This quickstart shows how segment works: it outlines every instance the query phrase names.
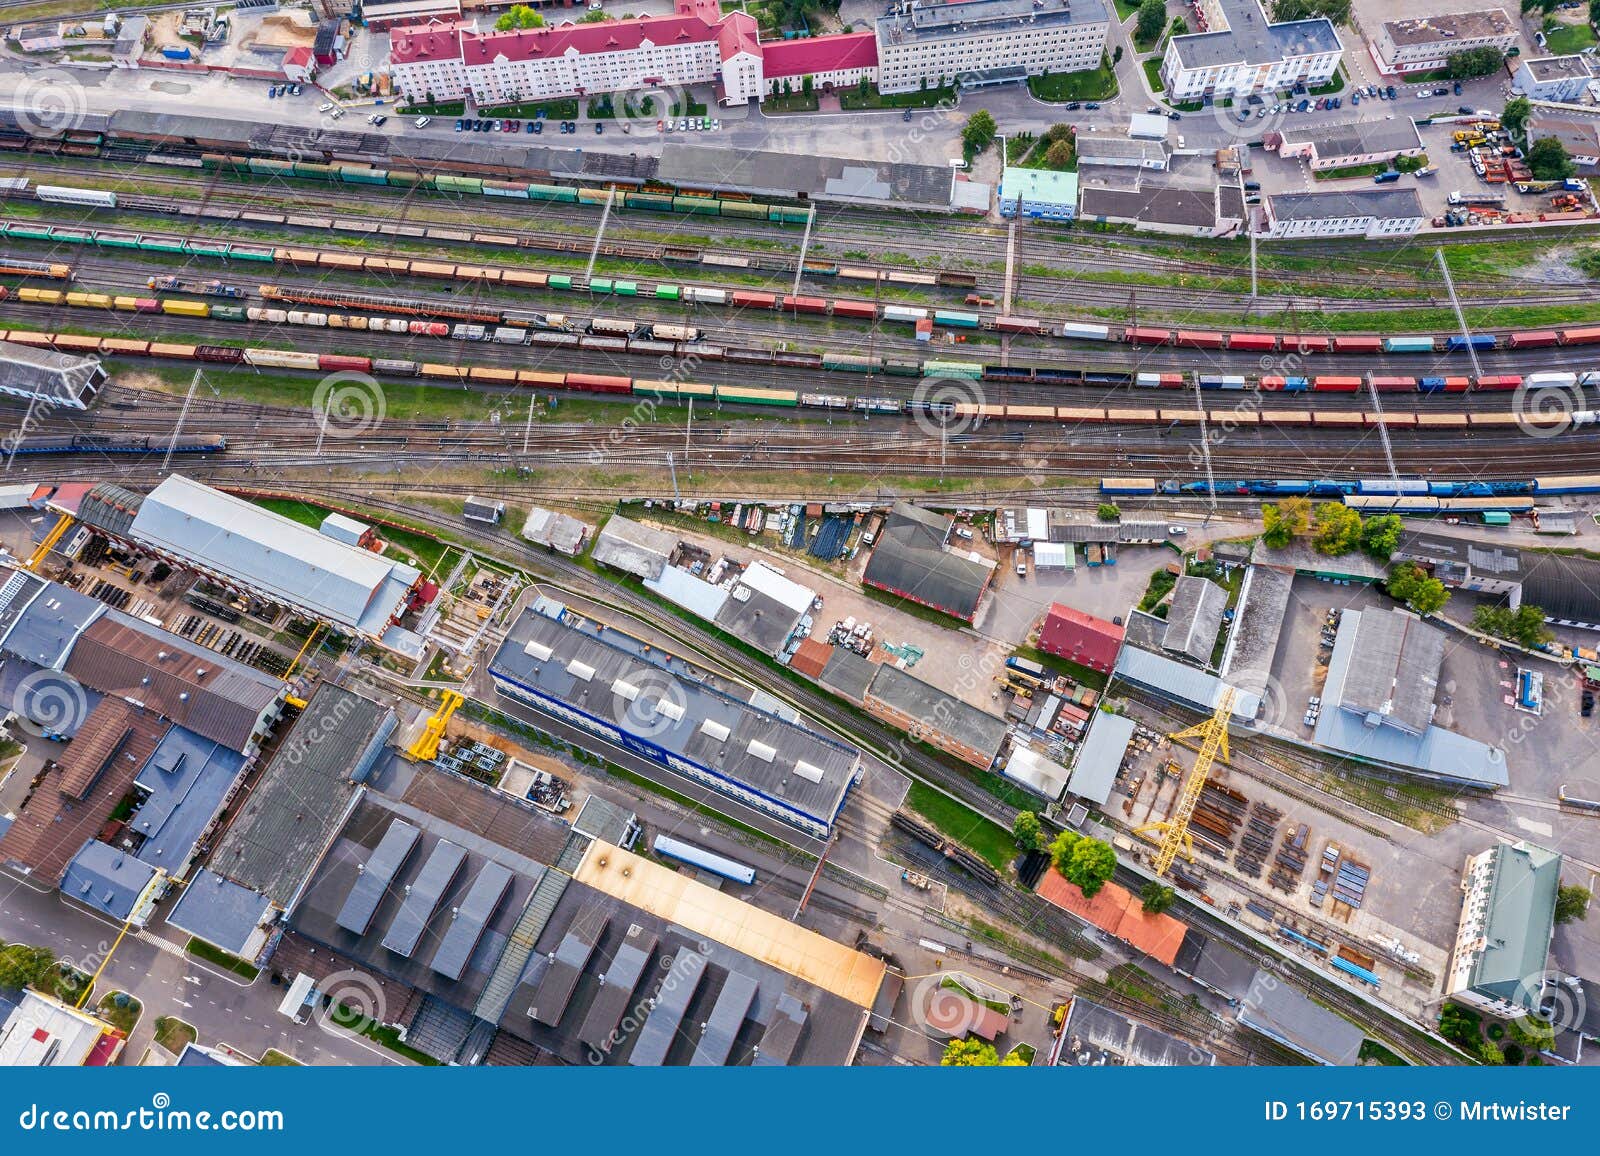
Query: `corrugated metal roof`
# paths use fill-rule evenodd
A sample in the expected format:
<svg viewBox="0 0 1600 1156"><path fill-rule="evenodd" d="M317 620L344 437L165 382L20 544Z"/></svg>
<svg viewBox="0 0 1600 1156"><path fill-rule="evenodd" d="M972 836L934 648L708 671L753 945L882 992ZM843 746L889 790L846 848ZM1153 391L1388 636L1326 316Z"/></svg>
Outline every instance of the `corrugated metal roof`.
<svg viewBox="0 0 1600 1156"><path fill-rule="evenodd" d="M1123 647L1118 656L1115 672L1120 676L1207 713L1214 710L1225 685L1220 679L1196 668L1159 654L1130 645ZM1237 687L1232 712L1233 719L1243 722L1251 721L1260 710L1260 696Z"/></svg>
<svg viewBox="0 0 1600 1156"><path fill-rule="evenodd" d="M1117 774L1135 730L1135 722L1126 716L1095 711L1087 735L1079 747L1068 785L1071 794L1103 805L1109 797Z"/></svg>
<svg viewBox="0 0 1600 1156"><path fill-rule="evenodd" d="M61 892L74 900L119 920L125 920L133 913L136 903L157 873L157 868L141 861L128 853L96 840L89 840L68 865L60 885Z"/></svg>

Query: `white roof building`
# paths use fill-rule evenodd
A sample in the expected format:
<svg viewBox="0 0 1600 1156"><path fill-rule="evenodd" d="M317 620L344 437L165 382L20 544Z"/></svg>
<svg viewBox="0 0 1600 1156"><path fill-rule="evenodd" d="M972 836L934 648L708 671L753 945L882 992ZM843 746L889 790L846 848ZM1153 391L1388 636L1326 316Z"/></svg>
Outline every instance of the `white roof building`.
<svg viewBox="0 0 1600 1156"><path fill-rule="evenodd" d="M100 1048L102 1038L110 1034L111 1029L94 1016L31 990L25 990L15 1009L0 1029L0 1067L70 1067L107 1063L116 1050Z"/></svg>

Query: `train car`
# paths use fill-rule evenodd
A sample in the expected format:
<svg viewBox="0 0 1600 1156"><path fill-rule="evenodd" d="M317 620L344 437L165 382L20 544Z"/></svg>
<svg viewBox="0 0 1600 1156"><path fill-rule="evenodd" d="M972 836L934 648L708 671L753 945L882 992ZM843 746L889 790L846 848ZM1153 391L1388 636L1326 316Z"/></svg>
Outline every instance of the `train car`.
<svg viewBox="0 0 1600 1156"><path fill-rule="evenodd" d="M889 376L919 377L922 373L922 367L920 362L904 359L884 358L884 372Z"/></svg>
<svg viewBox="0 0 1600 1156"><path fill-rule="evenodd" d="M1425 494L1430 492L1429 484L1425 479L1403 478L1369 478L1358 480L1356 492L1363 495Z"/></svg>
<svg viewBox="0 0 1600 1156"><path fill-rule="evenodd" d="M1100 482L1100 491L1105 494L1128 495L1154 494L1157 488L1155 478L1103 477Z"/></svg>
<svg viewBox="0 0 1600 1156"><path fill-rule="evenodd" d="M1430 336L1394 336L1383 339L1382 348L1385 353L1419 353L1432 352L1435 348L1435 339Z"/></svg>
<svg viewBox="0 0 1600 1156"><path fill-rule="evenodd" d="M1178 330L1175 335L1173 341L1173 345L1186 348L1223 349L1226 343L1226 336L1220 332Z"/></svg>
<svg viewBox="0 0 1600 1156"><path fill-rule="evenodd" d="M1108 326L1068 322L1062 325L1059 336L1068 340L1105 341L1111 340L1111 332Z"/></svg>
<svg viewBox="0 0 1600 1156"><path fill-rule="evenodd" d="M818 297L790 295L783 298L781 302L782 309L787 312L821 315L825 315L828 311L826 299Z"/></svg>
<svg viewBox="0 0 1600 1156"><path fill-rule="evenodd" d="M517 371L517 385L535 388L554 389L561 389L566 387L566 375L562 373L553 373L523 369Z"/></svg>
<svg viewBox="0 0 1600 1156"><path fill-rule="evenodd" d="M630 393L632 389L631 378L621 376L583 373L568 373L565 377L566 388L583 391L605 393Z"/></svg>
<svg viewBox="0 0 1600 1156"><path fill-rule="evenodd" d="M995 319L994 328L1000 332L1009 333L1038 334L1048 332L1048 326L1037 319L1021 317L1002 316Z"/></svg>
<svg viewBox="0 0 1600 1156"><path fill-rule="evenodd" d="M1514 349L1537 348L1556 346L1560 344L1560 333L1555 330L1539 330L1535 331L1520 331L1514 332L1509 336L1508 343L1509 347Z"/></svg>
<svg viewBox="0 0 1600 1156"><path fill-rule="evenodd" d="M209 317L211 309L210 303L171 299L163 299L162 304L162 310L164 314L196 318L202 318Z"/></svg>
<svg viewBox="0 0 1600 1156"><path fill-rule="evenodd" d="M1311 388L1313 392L1358 392L1363 384L1363 379L1358 376L1336 375L1318 375L1312 379Z"/></svg>
<svg viewBox="0 0 1600 1156"><path fill-rule="evenodd" d="M632 335L638 330L638 324L628 320L597 317L590 320L587 327L589 333L596 334L627 337Z"/></svg>
<svg viewBox="0 0 1600 1156"><path fill-rule="evenodd" d="M319 354L306 352L250 348L244 351L244 361L253 366L264 368L298 369L315 371L319 369Z"/></svg>
<svg viewBox="0 0 1600 1156"><path fill-rule="evenodd" d="M1572 390L1576 388L1579 380L1575 373L1549 372L1527 374L1522 381L1528 390Z"/></svg>
<svg viewBox="0 0 1600 1156"><path fill-rule="evenodd" d="M372 372L386 375L412 377L419 373L420 367L418 363L406 359L374 358L372 362Z"/></svg>
<svg viewBox="0 0 1600 1156"><path fill-rule="evenodd" d="M700 330L691 326L684 326L660 323L655 323L650 326L649 331L651 337L658 341L681 342L693 342L698 340L700 336Z"/></svg>
<svg viewBox="0 0 1600 1156"><path fill-rule="evenodd" d="M1453 352L1470 349L1475 350L1491 350L1496 348L1498 339L1494 334L1471 334L1461 335L1451 335L1446 340L1446 350Z"/></svg>
<svg viewBox="0 0 1600 1156"><path fill-rule="evenodd" d="M1552 494L1600 493L1600 475L1579 475L1551 476L1547 475L1532 478L1533 492L1541 495Z"/></svg>
<svg viewBox="0 0 1600 1156"><path fill-rule="evenodd" d="M721 403L791 408L798 406L798 394L791 390L778 390L718 385L716 389L717 400Z"/></svg>
<svg viewBox="0 0 1600 1156"><path fill-rule="evenodd" d="M355 355L321 354L318 357L318 369L326 371L344 371L369 372L372 368L372 358L365 356Z"/></svg>
<svg viewBox="0 0 1600 1156"><path fill-rule="evenodd" d="M1522 385L1524 378L1520 375L1489 375L1476 378L1472 387L1477 390L1514 390ZM1448 380L1457 381L1464 379L1454 378Z"/></svg>
<svg viewBox="0 0 1600 1156"><path fill-rule="evenodd" d="M1411 377L1370 374L1368 380L1370 387L1379 392L1417 392L1419 388L1419 379Z"/></svg>
<svg viewBox="0 0 1600 1156"><path fill-rule="evenodd" d="M74 274L71 265L60 263L27 261L8 257L0 259L0 275L6 275L26 277L42 277L54 280L73 280ZM6 235L17 236L22 234L9 229Z"/></svg>
<svg viewBox="0 0 1600 1156"><path fill-rule="evenodd" d="M1464 430L1468 428L1469 422L1466 414L1438 414L1422 413L1417 415L1417 429L1435 432L1444 432Z"/></svg>
<svg viewBox="0 0 1600 1156"><path fill-rule="evenodd" d="M877 319L878 307L875 303L840 299L835 299L832 304L832 313L836 316L867 320Z"/></svg>
<svg viewBox="0 0 1600 1156"><path fill-rule="evenodd" d="M196 360L222 364L240 364L244 361L243 350L237 347L208 345L196 346Z"/></svg>
<svg viewBox="0 0 1600 1156"><path fill-rule="evenodd" d="M941 377L960 378L970 380L981 380L983 373L982 365L969 363L939 360L927 360L922 365L923 376L928 378Z"/></svg>
<svg viewBox="0 0 1600 1156"><path fill-rule="evenodd" d="M980 328L981 320L978 314L947 310L936 310L933 315L933 319L936 324L954 328L975 329Z"/></svg>
<svg viewBox="0 0 1600 1156"><path fill-rule="evenodd" d="M1335 353L1378 353L1382 351L1382 338L1375 336L1334 336L1331 343L1331 350Z"/></svg>
<svg viewBox="0 0 1600 1156"><path fill-rule="evenodd" d="M34 191L35 197L41 201L101 208L117 208L117 195L110 191L48 185L36 185Z"/></svg>
<svg viewBox="0 0 1600 1156"><path fill-rule="evenodd" d="M1227 346L1230 350L1261 352L1276 351L1280 337L1275 334L1255 333L1233 333L1228 335Z"/></svg>
<svg viewBox="0 0 1600 1156"><path fill-rule="evenodd" d="M800 395L799 403L802 408L816 408L828 410L848 410L850 406L850 398L840 395L827 395L806 393Z"/></svg>
<svg viewBox="0 0 1600 1156"><path fill-rule="evenodd" d="M1141 345L1166 345L1171 342L1172 332L1165 329L1146 327L1130 327L1125 330L1123 339L1125 343Z"/></svg>
<svg viewBox="0 0 1600 1156"><path fill-rule="evenodd" d="M1560 330L1558 336L1559 344L1563 346L1594 344L1600 343L1600 326L1568 328Z"/></svg>
<svg viewBox="0 0 1600 1156"><path fill-rule="evenodd" d="M780 299L774 294L741 290L733 292L730 296L730 303L737 308L746 308L768 310L777 310Z"/></svg>
<svg viewBox="0 0 1600 1156"><path fill-rule="evenodd" d="M874 373L883 370L882 358L854 354L824 353L822 365L824 369L847 372Z"/></svg>
<svg viewBox="0 0 1600 1156"><path fill-rule="evenodd" d="M1197 376L1197 384L1203 389L1219 389L1242 390L1246 387L1246 378L1241 375L1213 374L1201 374Z"/></svg>
<svg viewBox="0 0 1600 1156"><path fill-rule="evenodd" d="M24 286L17 291L18 300L32 304L61 305L66 301L66 293L60 290L50 289L41 289Z"/></svg>
<svg viewBox="0 0 1600 1156"><path fill-rule="evenodd" d="M869 397L856 397L853 408L857 411L868 414L900 414L904 408L904 403L896 399Z"/></svg>
<svg viewBox="0 0 1600 1156"><path fill-rule="evenodd" d="M755 882L756 872L753 867L711 852L703 848L675 839L663 834L656 834L651 845L657 855L683 862L722 877L747 885Z"/></svg>
<svg viewBox="0 0 1600 1156"><path fill-rule="evenodd" d="M884 305L882 313L883 320L900 323L914 323L928 318L929 314L927 309L916 307L897 305Z"/></svg>
<svg viewBox="0 0 1600 1156"><path fill-rule="evenodd" d="M683 286L683 299L691 302L720 305L728 304L728 292L722 289L694 286Z"/></svg>

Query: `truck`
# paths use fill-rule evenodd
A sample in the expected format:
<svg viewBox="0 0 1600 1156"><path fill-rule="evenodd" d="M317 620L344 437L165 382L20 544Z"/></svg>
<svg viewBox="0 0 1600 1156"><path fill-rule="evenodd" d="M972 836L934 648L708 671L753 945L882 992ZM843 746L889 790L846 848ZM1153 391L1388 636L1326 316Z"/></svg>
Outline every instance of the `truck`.
<svg viewBox="0 0 1600 1156"><path fill-rule="evenodd" d="M1450 192L1448 200L1449 204L1456 206L1482 206L1503 207L1506 201L1505 194L1497 192L1470 192L1464 193L1458 190Z"/></svg>

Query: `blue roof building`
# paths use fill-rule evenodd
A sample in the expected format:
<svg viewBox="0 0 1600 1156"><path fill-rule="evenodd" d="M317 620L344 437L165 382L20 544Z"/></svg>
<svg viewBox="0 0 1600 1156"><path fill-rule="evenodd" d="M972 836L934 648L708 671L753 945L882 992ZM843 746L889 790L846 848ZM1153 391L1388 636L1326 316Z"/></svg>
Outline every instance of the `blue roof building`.
<svg viewBox="0 0 1600 1156"><path fill-rule="evenodd" d="M245 755L178 726L170 729L135 778L134 788L146 797L129 822L128 830L144 838L135 853L140 860L180 876L195 854L198 843L223 806L245 763Z"/></svg>
<svg viewBox="0 0 1600 1156"><path fill-rule="evenodd" d="M159 869L99 840L88 840L68 865L60 885L62 893L79 903L119 921L130 921L141 928L150 913L160 889L150 886L161 874Z"/></svg>

